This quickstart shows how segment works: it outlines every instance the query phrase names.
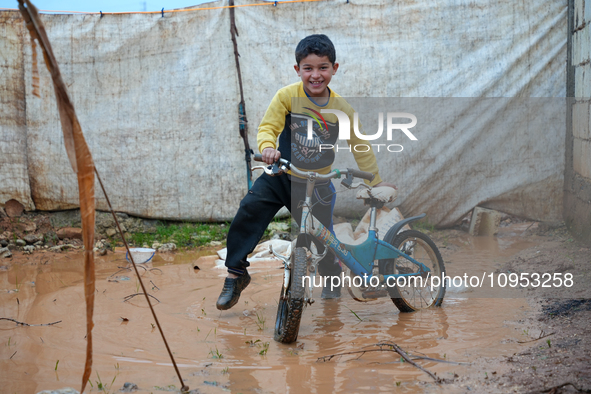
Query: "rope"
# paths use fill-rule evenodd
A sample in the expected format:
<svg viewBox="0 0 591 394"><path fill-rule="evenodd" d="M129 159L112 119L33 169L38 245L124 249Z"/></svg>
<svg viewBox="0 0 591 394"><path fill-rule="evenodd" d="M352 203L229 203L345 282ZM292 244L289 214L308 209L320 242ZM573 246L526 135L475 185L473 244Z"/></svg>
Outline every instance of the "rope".
<svg viewBox="0 0 591 394"><path fill-rule="evenodd" d="M239 86L240 100L238 107L239 133L243 140L244 145L247 185L249 191L252 186L251 153L252 151L249 144L248 137L248 123L246 115L244 95L239 58L238 46L236 37L239 35L235 21L235 12L234 8L230 8L229 14L230 18L230 31L233 44L236 68ZM234 0L229 0L229 7L234 7Z"/></svg>
<svg viewBox="0 0 591 394"><path fill-rule="evenodd" d="M197 11L210 10L231 8L235 8L255 6L277 6L277 4L299 3L306 2L319 2L325 0L285 0L283 1L267 2L250 4L234 5L211 7L169 10L151 11L138 11L116 12L101 12L103 11L95 12L74 11L52 10L40 10L38 12L53 13L89 14L104 15L140 14L156 14L171 13ZM1 11L18 11L18 9L8 8L0 8Z"/></svg>

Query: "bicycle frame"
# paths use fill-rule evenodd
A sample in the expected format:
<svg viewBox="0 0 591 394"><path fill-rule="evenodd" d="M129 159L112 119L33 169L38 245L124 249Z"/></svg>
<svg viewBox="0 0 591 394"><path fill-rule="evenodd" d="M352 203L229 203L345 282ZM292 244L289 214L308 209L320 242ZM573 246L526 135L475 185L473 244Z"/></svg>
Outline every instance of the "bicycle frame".
<svg viewBox="0 0 591 394"><path fill-rule="evenodd" d="M382 284L391 277L395 279L404 276L420 276L430 273L430 269L420 262L405 254L391 245L379 239L376 226L376 207L371 207L369 229L367 239L362 243L358 245L351 245L340 242L334 233L327 228L317 219L312 215L310 210L311 204L311 197L314 189L315 181L315 177L312 173L308 178L306 197L302 209L302 216L300 224L300 234L309 234L323 243L328 249L332 250L339 259L350 269L353 274L366 277L370 280L373 275L374 261L382 259L393 259L401 256L418 266L418 272L403 274L394 274L380 275L380 283Z"/></svg>
<svg viewBox="0 0 591 394"><path fill-rule="evenodd" d="M372 181L376 175L356 169L334 170L327 174L299 170L284 159L279 159L274 164L251 168L264 170L266 174L273 176L290 171L291 175L306 179L306 192L301 212L299 233L290 257L286 257L276 253L270 248L270 252L284 263L284 280L277 311L274 339L282 343L291 343L297 340L302 312L306 305L314 303L312 296L318 264L330 250L349 268L354 276L349 283L355 283L353 280L362 277L366 282L359 296L349 289L354 299L358 301L370 300L388 295L401 312L410 312L432 306L441 304L446 286L439 288L435 296L431 295L426 301L419 290L419 301L417 305L413 284L409 285L413 291L410 299L404 285L398 284L398 278L416 277L427 278L433 271L422 263L413 258L408 249L408 245L419 240L425 244L417 243L425 248L435 271L444 271L443 261L435 245L426 235L414 230L406 231L397 235L405 224L423 218L425 214L404 219L392 226L386 235L389 241L398 246L401 250L378 238L378 230L376 226L376 210L393 199L394 193L383 189L374 195L371 188L362 183L353 186L354 177ZM360 196L371 206L368 236L360 245L351 245L340 242L336 235L311 214L312 198L317 180L329 180L346 176L342 183L347 188L366 186L369 190ZM400 266L397 261L394 272L407 272L396 274L384 274L390 267L383 267L382 274L375 261L396 259L403 258L418 268ZM395 279L396 286L388 289L387 294L382 295L378 294L385 285L391 286L389 279ZM262 161L262 155L255 155L255 161ZM324 246L321 253L312 246ZM379 280L375 285L372 280L375 276ZM310 279L306 287L306 278ZM363 287L355 284L352 287Z"/></svg>

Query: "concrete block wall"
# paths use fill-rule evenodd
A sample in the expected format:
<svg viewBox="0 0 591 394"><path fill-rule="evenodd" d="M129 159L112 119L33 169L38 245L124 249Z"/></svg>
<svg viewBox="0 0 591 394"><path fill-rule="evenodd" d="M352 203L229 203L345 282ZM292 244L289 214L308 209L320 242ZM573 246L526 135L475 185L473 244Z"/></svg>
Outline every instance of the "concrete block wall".
<svg viewBox="0 0 591 394"><path fill-rule="evenodd" d="M564 209L565 221L571 232L575 237L591 244L591 95L591 0L570 0L569 5L569 33L568 44L569 58L567 74L567 92L570 115L567 121L565 186Z"/></svg>

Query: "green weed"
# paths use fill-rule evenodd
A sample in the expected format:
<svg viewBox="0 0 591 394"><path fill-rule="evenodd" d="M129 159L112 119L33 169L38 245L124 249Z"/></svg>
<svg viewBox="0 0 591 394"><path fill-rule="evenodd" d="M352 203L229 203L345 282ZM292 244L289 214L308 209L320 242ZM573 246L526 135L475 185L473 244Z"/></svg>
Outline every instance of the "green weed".
<svg viewBox="0 0 591 394"><path fill-rule="evenodd" d="M349 309L352 314L360 321L364 320L358 316L354 311L347 307L345 308Z"/></svg>
<svg viewBox="0 0 591 394"><path fill-rule="evenodd" d="M424 220L420 220L412 223L412 228L419 231L426 232L424 231L432 232L436 229L435 228L434 224L427 222L429 221Z"/></svg>
<svg viewBox="0 0 591 394"><path fill-rule="evenodd" d="M212 350L208 353L213 357L211 358L217 359L221 359L223 358L223 354L219 352L219 351L216 346L215 350L216 351Z"/></svg>
<svg viewBox="0 0 591 394"><path fill-rule="evenodd" d="M53 370L57 371L59 362L59 358L56 362L55 369Z"/></svg>
<svg viewBox="0 0 591 394"><path fill-rule="evenodd" d="M203 223L175 222L159 222L156 226L155 232L151 233L143 232L136 232L128 234L128 241L134 245L142 245L146 244L151 245L155 242L164 243L174 242L180 248L197 247L205 245L212 241L225 241L229 226L226 222L221 224Z"/></svg>
<svg viewBox="0 0 591 394"><path fill-rule="evenodd" d="M268 342L264 342L262 345L262 350L259 351L259 355L266 355L269 348L270 343Z"/></svg>
<svg viewBox="0 0 591 394"><path fill-rule="evenodd" d="M96 372L98 381L97 379L95 382L97 386L97 389L105 393L110 393L116 379L118 375L118 373L115 375L110 385L104 384L101 379L99 374L98 371ZM92 384L91 385L93 388Z"/></svg>
<svg viewBox="0 0 591 394"><path fill-rule="evenodd" d="M264 313L259 314L258 311L255 311L255 312L257 319L255 322L257 325L259 331L263 331L265 328L266 319L263 314Z"/></svg>
<svg viewBox="0 0 591 394"><path fill-rule="evenodd" d="M251 338L251 340L244 342L247 344L251 347L253 347L258 344L262 340L258 339L254 341Z"/></svg>

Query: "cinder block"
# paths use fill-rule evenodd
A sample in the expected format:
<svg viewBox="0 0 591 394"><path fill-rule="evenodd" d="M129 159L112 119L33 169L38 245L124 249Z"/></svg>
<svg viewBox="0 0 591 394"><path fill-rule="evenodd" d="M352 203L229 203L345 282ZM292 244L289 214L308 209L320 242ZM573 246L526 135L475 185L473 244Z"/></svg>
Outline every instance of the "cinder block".
<svg viewBox="0 0 591 394"><path fill-rule="evenodd" d="M575 0L574 5L574 23L575 29L577 28L584 23L585 18L584 17L585 6L586 1L584 0Z"/></svg>
<svg viewBox="0 0 591 394"><path fill-rule="evenodd" d="M503 214L494 210L479 207L475 207L473 211L472 218L470 224L469 234L471 235L492 236L498 233L500 222Z"/></svg>
<svg viewBox="0 0 591 394"><path fill-rule="evenodd" d="M585 98L591 98L591 64L588 63L583 66L584 71L582 79L583 86L582 97Z"/></svg>
<svg viewBox="0 0 591 394"><path fill-rule="evenodd" d="M580 60L578 64L588 61L590 58L591 43L590 36L591 29L588 23L585 28L577 32L580 38L578 45L580 50Z"/></svg>
<svg viewBox="0 0 591 394"><path fill-rule="evenodd" d="M582 49L580 43L581 45L581 36L582 32L580 31L575 31L572 36L572 44L571 61L574 66L576 66L582 63Z"/></svg>
<svg viewBox="0 0 591 394"><path fill-rule="evenodd" d="M576 137L573 142L573 168L575 172L586 178L591 179L591 141L582 140Z"/></svg>
<svg viewBox="0 0 591 394"><path fill-rule="evenodd" d="M575 66L575 97L578 98L582 98L583 96L583 90L584 88L583 83L584 73L585 69L584 66Z"/></svg>
<svg viewBox="0 0 591 394"><path fill-rule="evenodd" d="M591 119L590 108L590 104L587 100L582 102L577 102L573 107L573 135L575 138L586 139L591 139L590 125Z"/></svg>

